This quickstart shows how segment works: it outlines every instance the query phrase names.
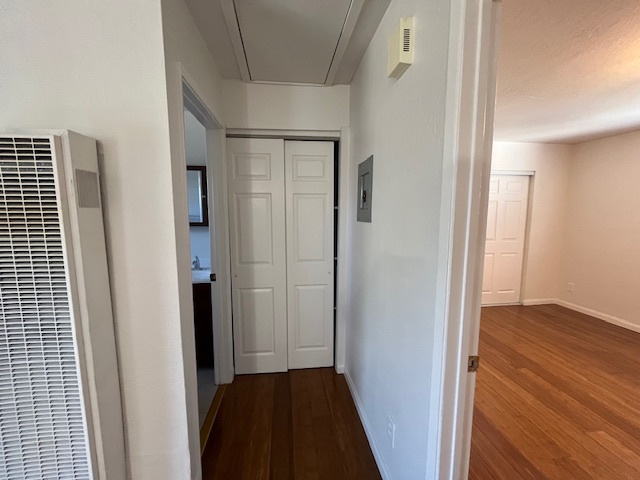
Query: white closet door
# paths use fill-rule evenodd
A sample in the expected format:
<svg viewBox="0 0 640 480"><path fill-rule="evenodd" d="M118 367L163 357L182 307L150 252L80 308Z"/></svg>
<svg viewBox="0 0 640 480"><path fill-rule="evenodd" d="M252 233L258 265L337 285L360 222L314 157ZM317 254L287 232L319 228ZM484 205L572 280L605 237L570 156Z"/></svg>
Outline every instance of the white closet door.
<svg viewBox="0 0 640 480"><path fill-rule="evenodd" d="M271 139L228 139L227 143L231 262L233 307L235 372L240 374L287 371L287 323L286 290L285 223L284 141Z"/></svg>
<svg viewBox="0 0 640 480"><path fill-rule="evenodd" d="M483 283L482 300L483 305L511 304L520 302L525 237L528 203L529 176L504 176L492 175L490 185Z"/></svg>
<svg viewBox="0 0 640 480"><path fill-rule="evenodd" d="M334 149L333 142L285 141L287 246L288 324L288 364L290 369L332 366L334 357Z"/></svg>

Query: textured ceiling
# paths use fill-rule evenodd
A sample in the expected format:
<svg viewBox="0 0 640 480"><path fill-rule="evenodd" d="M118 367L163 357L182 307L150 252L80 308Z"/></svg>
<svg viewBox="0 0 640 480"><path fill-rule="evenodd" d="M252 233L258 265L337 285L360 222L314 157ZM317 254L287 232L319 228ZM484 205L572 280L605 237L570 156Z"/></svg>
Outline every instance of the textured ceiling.
<svg viewBox="0 0 640 480"><path fill-rule="evenodd" d="M499 46L498 83L495 135L496 140L573 143L640 128L640 0L503 0L503 5Z"/></svg>

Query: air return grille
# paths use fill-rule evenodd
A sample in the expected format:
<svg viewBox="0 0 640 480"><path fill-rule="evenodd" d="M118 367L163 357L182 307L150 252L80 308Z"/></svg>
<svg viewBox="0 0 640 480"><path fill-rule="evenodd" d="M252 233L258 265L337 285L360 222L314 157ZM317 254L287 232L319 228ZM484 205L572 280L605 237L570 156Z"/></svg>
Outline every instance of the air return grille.
<svg viewBox="0 0 640 480"><path fill-rule="evenodd" d="M84 417L63 248L63 241L54 173L53 145L49 138L23 138L0 136L0 478L9 480L20 479L91 479Z"/></svg>
<svg viewBox="0 0 640 480"><path fill-rule="evenodd" d="M409 28L404 28L403 31L403 52L408 53L406 52L410 52L411 42L411 29Z"/></svg>

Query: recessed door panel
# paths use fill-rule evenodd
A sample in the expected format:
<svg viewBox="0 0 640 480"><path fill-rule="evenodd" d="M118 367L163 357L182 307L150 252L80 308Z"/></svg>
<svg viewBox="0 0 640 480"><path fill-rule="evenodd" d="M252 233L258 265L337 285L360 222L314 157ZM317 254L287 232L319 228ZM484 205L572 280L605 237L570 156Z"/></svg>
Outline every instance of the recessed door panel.
<svg viewBox="0 0 640 480"><path fill-rule="evenodd" d="M232 165L234 172L234 179L239 180L271 180L271 155L266 153L241 153L239 154L233 154Z"/></svg>
<svg viewBox="0 0 640 480"><path fill-rule="evenodd" d="M325 247L326 249L325 234L324 230L328 227L326 218L327 204L328 200L327 195L317 195L293 194L293 224L295 243L291 246L295 249L294 256L297 262L322 262L326 260Z"/></svg>
<svg viewBox="0 0 640 480"><path fill-rule="evenodd" d="M503 220L502 241L513 241L517 242L520 240L521 230L521 216L524 212L523 211L524 206L522 200L517 200L515 201L505 201L502 209L503 215Z"/></svg>
<svg viewBox="0 0 640 480"><path fill-rule="evenodd" d="M483 294L486 293L490 293L493 289L493 282L494 262L495 258L492 253L486 253L485 255L483 277L483 281L482 290Z"/></svg>
<svg viewBox="0 0 640 480"><path fill-rule="evenodd" d="M234 195L234 202L236 209L237 229L236 236L238 243L236 250L239 256L238 263L245 265L258 264L272 264L273 260L272 250L273 242L273 224L271 194L267 193L259 194L242 193Z"/></svg>
<svg viewBox="0 0 640 480"><path fill-rule="evenodd" d="M507 304L520 302L528 200L529 176L504 176L492 175L490 183L489 203L485 250L485 264L484 268L482 301L483 305Z"/></svg>
<svg viewBox="0 0 640 480"><path fill-rule="evenodd" d="M297 351L308 349L326 348L328 341L325 329L326 301L327 285L302 285L295 287L296 297L296 317L299 321L296 323L295 348Z"/></svg>
<svg viewBox="0 0 640 480"><path fill-rule="evenodd" d="M499 261L500 269L497 273L496 278L496 291L501 294L512 294L518 289L520 282L521 269L519 263L521 260L521 256L516 252L504 252L500 254Z"/></svg>
<svg viewBox="0 0 640 480"><path fill-rule="evenodd" d="M487 228L486 241L495 241L496 237L497 223L497 214L498 202L494 200L489 202L488 208L487 221Z"/></svg>
<svg viewBox="0 0 640 480"><path fill-rule="evenodd" d="M242 338L241 342L242 348L241 355L250 355L254 354L269 355L276 355L275 340L274 290L271 288L248 288L246 289L239 289L240 298L238 316L242 329L240 333Z"/></svg>
<svg viewBox="0 0 640 480"><path fill-rule="evenodd" d="M326 180L327 169L326 166L328 159L322 156L300 155L292 156L293 168L293 181L311 181Z"/></svg>

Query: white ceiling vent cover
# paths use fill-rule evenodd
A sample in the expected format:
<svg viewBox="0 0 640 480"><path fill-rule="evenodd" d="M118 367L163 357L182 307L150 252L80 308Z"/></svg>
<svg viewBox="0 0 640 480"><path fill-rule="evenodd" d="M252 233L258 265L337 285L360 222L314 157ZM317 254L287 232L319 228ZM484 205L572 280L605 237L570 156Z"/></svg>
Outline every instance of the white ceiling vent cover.
<svg viewBox="0 0 640 480"><path fill-rule="evenodd" d="M81 211L66 195L72 185L66 172L77 166L97 176L96 141L71 132L59 132L60 135L32 135L0 134L0 478L9 480L38 479L94 479L125 478L121 409L101 212L99 208ZM100 365L100 372L94 371L92 365Z"/></svg>
<svg viewBox="0 0 640 480"><path fill-rule="evenodd" d="M388 76L394 78L400 78L409 66L413 63L414 55L414 24L413 17L401 18L398 26L394 31L388 41Z"/></svg>

